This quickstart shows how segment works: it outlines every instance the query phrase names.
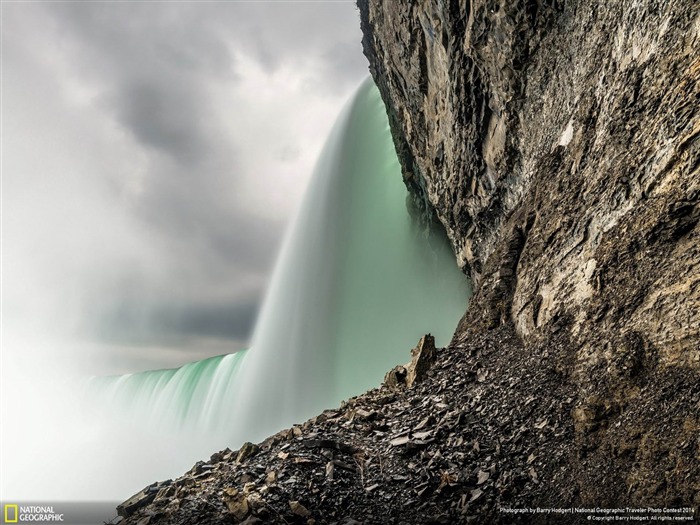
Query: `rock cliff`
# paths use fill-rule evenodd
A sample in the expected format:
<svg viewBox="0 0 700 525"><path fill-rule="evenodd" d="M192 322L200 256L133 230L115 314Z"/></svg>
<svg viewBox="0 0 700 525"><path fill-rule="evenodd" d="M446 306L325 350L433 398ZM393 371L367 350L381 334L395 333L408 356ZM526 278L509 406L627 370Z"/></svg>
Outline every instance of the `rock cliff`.
<svg viewBox="0 0 700 525"><path fill-rule="evenodd" d="M698 101L700 96L700 8L684 0L616 2L538 0L516 1L387 2L359 1L366 54L387 107L406 183L445 226L459 261L477 285L477 295L455 338L459 341L477 325L487 331L503 325L515 330L527 353L566 337L569 350L557 358L547 354L541 366L554 366L577 391L572 415L580 448L571 460L580 463L579 492L595 503L602 486L631 504L666 501L670 497L698 498L699 484L680 475L677 451L700 427L698 398L676 384L681 375L700 380L700 194ZM667 413L662 398L682 399L685 408L676 418ZM700 472L698 442L689 458L695 473ZM642 405L650 411L637 422L630 416Z"/></svg>
<svg viewBox="0 0 700 525"><path fill-rule="evenodd" d="M624 511L620 516L696 518L700 500L700 123L700 7L686 0L647 0L596 2L589 0L449 0L359 0L364 50L387 107L406 183L418 208L444 224L460 265L474 279L475 295L448 348L430 351L430 366L412 366L424 376L410 388L402 383L406 370L395 370L387 384L255 446L216 454L179 480L152 486L128 505L125 523L490 523L574 523L611 515L595 508L645 508L643 512ZM517 513L515 509L538 508L560 509L546 513Z"/></svg>

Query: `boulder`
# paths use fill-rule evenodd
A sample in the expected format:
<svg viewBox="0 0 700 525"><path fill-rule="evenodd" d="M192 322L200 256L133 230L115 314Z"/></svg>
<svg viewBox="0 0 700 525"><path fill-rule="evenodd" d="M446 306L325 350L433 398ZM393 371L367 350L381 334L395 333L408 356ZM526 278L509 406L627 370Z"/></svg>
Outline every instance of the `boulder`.
<svg viewBox="0 0 700 525"><path fill-rule="evenodd" d="M416 383L423 379L435 361L436 357L436 353L434 337L429 334L425 334L420 340L417 346L411 352L412 356L412 360L406 367L407 372L406 379L406 386L410 388Z"/></svg>

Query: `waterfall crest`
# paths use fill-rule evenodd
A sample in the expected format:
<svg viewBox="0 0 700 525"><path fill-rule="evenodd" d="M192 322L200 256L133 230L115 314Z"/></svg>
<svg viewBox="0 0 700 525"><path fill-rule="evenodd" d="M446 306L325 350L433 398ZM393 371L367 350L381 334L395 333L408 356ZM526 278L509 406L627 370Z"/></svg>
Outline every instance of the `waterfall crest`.
<svg viewBox="0 0 700 525"><path fill-rule="evenodd" d="M445 237L433 234L429 239L414 223L406 208L407 195L390 133L385 108L376 88L369 77L343 110L324 147L298 213L286 236L249 350L186 365L176 370L155 371L95 380L89 390L99 406L119 407L118 413L167 436L175 427L181 435L190 434L187 456L190 463L226 446L236 448L244 441L255 441L339 404L341 400L379 385L386 370L410 359L409 351L424 333L431 332L439 345L446 345L467 305L470 289L466 277L460 272ZM159 478L176 472L153 473ZM151 453L158 454L163 450L155 445Z"/></svg>

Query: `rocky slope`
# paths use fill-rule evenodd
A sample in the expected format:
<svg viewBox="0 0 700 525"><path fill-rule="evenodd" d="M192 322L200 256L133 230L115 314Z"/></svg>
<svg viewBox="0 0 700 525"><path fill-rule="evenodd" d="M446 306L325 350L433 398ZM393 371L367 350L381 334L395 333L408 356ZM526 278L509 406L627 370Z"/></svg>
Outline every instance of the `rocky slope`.
<svg viewBox="0 0 700 525"><path fill-rule="evenodd" d="M537 0L453 0L448 2L360 0L365 55L387 106L405 178L418 207L444 224L461 265L475 280L475 296L449 348L428 352L432 366L419 365L421 380L409 388L390 375L390 383L257 445L217 454L178 480L154 485L121 507L124 523L485 523L578 522L605 515L565 509L652 508L630 516L659 518L664 508L700 507L700 118L700 7L686 0L612 2ZM512 510L522 508L561 508L557 513L517 514ZM692 518L692 512L672 514L676 518Z"/></svg>

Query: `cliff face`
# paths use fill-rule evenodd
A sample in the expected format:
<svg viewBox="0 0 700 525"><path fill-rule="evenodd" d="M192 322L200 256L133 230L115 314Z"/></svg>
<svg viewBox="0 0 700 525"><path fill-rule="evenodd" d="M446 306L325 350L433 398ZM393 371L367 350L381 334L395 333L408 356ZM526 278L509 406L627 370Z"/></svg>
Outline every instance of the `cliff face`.
<svg viewBox="0 0 700 525"><path fill-rule="evenodd" d="M387 107L406 182L417 201L434 210L447 231L461 266L472 276L477 289L471 308L457 332L453 344L498 327L513 328L527 352L544 351L541 367L554 367L576 392L571 414L578 444L570 459L583 470L576 478L582 495L595 504L606 489L631 503L661 501L671 493L698 498L700 476L682 478L681 464L699 471L700 443L694 438L688 466L675 454L700 427L699 398L677 383L682 376L700 381L700 121L698 114L700 83L700 8L686 0L618 2L535 0L455 0L447 2L359 0L364 50ZM675 415L665 412L670 396L683 404ZM545 351L565 339L567 351L556 356Z"/></svg>
<svg viewBox="0 0 700 525"><path fill-rule="evenodd" d="M506 233L505 220L524 207L520 230L544 231L547 253L570 251L585 263L579 252L591 255L604 236L626 214L641 203L671 193L677 178L687 179L676 196L692 201L697 188L686 182L693 168L697 122L695 111L699 75L697 10L686 1L618 3L535 1L454 1L447 3L419 2L359 1L364 35L363 45L375 79L390 110L392 128L408 186L418 198L436 210L453 243L460 265L467 268L477 283L483 278L484 264ZM551 218L543 215L551 203L586 209L581 221L563 221L560 213L568 210L557 207L555 223L545 232L542 223ZM536 188L547 195L531 196ZM559 248L559 237L570 245Z"/></svg>

